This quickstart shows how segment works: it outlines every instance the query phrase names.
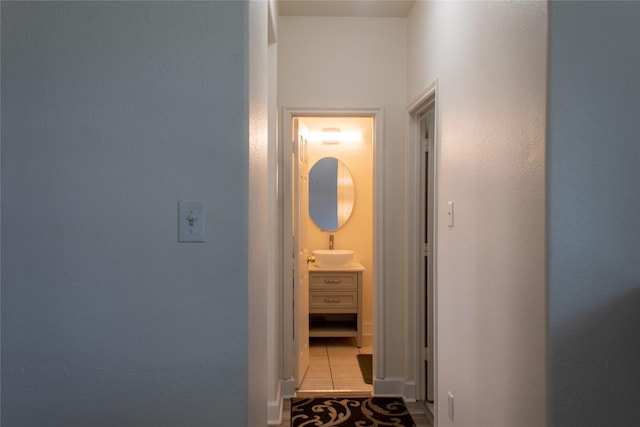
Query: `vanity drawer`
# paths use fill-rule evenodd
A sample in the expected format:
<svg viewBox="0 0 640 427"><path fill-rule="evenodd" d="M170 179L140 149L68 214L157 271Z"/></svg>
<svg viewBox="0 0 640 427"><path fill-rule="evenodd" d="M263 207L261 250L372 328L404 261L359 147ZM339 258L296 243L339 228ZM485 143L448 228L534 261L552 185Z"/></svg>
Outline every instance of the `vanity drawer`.
<svg viewBox="0 0 640 427"><path fill-rule="evenodd" d="M324 313L331 313L332 311L336 313L343 312L354 312L358 309L357 292L348 292L330 291L326 292L320 291L315 291L310 293L309 308L311 313L319 312Z"/></svg>
<svg viewBox="0 0 640 427"><path fill-rule="evenodd" d="M310 275L310 290L323 290L327 289L336 290L357 290L357 275L353 273L319 273L315 272Z"/></svg>

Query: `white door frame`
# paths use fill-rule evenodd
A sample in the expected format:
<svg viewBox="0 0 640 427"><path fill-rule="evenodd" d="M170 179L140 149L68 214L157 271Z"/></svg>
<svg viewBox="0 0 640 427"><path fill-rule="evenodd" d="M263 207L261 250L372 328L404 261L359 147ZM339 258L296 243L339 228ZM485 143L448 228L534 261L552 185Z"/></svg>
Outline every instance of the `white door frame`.
<svg viewBox="0 0 640 427"><path fill-rule="evenodd" d="M433 271L433 300L437 302L437 280L438 196L437 191L438 187L440 143L438 101L438 82L435 81L413 102L408 107L408 131L406 151L406 200L407 248L406 267L408 287L407 300L407 319L410 348L408 371L414 374L417 400L426 400L426 391L424 362L425 358L424 350L426 346L425 337L425 322L427 310L425 302L425 291L421 274L421 265L424 261L423 255L424 249L419 231L423 212L421 208L422 187L420 182L421 168L420 163L424 153L421 147L419 116L433 107L435 114L435 131L430 154L433 158L433 214L433 235L430 244L430 254ZM433 353L435 398L437 399L438 369L438 345L437 304L434 304L433 311L433 344L436 349ZM435 411L434 416L437 426L437 405L434 404Z"/></svg>
<svg viewBox="0 0 640 427"><path fill-rule="evenodd" d="M283 243L282 261L283 311L282 315L283 323L282 382L281 387L282 397L292 397L295 393L295 381L294 377L295 361L293 357L294 320L292 299L293 295L293 281L291 264L294 251L293 245L291 209L292 199L291 166L292 144L292 117L297 116L326 116L331 117L366 116L374 118L373 141L373 255L372 277L373 299L374 355L373 378L384 378L384 302L383 293L384 241L383 218L384 184L383 155L383 108L343 109L283 108L281 116L281 153L279 177L282 181Z"/></svg>

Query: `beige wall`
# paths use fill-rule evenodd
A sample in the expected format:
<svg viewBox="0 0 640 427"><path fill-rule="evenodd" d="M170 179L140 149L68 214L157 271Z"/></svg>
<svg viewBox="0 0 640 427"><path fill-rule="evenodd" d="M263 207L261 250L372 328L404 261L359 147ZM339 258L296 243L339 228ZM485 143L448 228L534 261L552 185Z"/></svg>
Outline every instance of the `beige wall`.
<svg viewBox="0 0 640 427"><path fill-rule="evenodd" d="M408 33L408 99L413 100L437 79L438 83L437 127L440 139L438 188L437 299L437 419L439 427L454 425L447 416L447 392L452 392L455 402L455 426L545 426L545 116L547 19L545 2L432 2L418 1L409 16ZM446 204L455 201L455 228L446 227Z"/></svg>

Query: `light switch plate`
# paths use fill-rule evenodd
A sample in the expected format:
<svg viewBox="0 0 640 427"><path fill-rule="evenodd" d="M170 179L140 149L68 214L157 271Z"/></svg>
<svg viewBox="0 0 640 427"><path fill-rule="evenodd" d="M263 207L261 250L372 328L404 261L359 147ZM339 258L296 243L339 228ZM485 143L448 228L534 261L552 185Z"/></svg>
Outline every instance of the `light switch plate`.
<svg viewBox="0 0 640 427"><path fill-rule="evenodd" d="M448 227L454 227L454 202L450 201L447 204L448 225Z"/></svg>
<svg viewBox="0 0 640 427"><path fill-rule="evenodd" d="M205 228L204 219L204 201L180 201L178 204L179 212L178 221L179 219L178 230L179 234L178 242L204 242L204 232Z"/></svg>

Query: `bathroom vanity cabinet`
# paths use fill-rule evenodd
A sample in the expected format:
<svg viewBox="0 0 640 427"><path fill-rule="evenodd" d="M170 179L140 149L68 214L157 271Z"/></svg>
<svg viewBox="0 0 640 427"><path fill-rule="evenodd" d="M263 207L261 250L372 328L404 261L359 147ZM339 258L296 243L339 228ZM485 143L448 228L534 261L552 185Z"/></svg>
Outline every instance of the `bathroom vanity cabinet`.
<svg viewBox="0 0 640 427"><path fill-rule="evenodd" d="M309 270L309 337L355 337L359 348L362 344L362 278L364 267L360 264L355 263L349 267L332 269L312 267Z"/></svg>

